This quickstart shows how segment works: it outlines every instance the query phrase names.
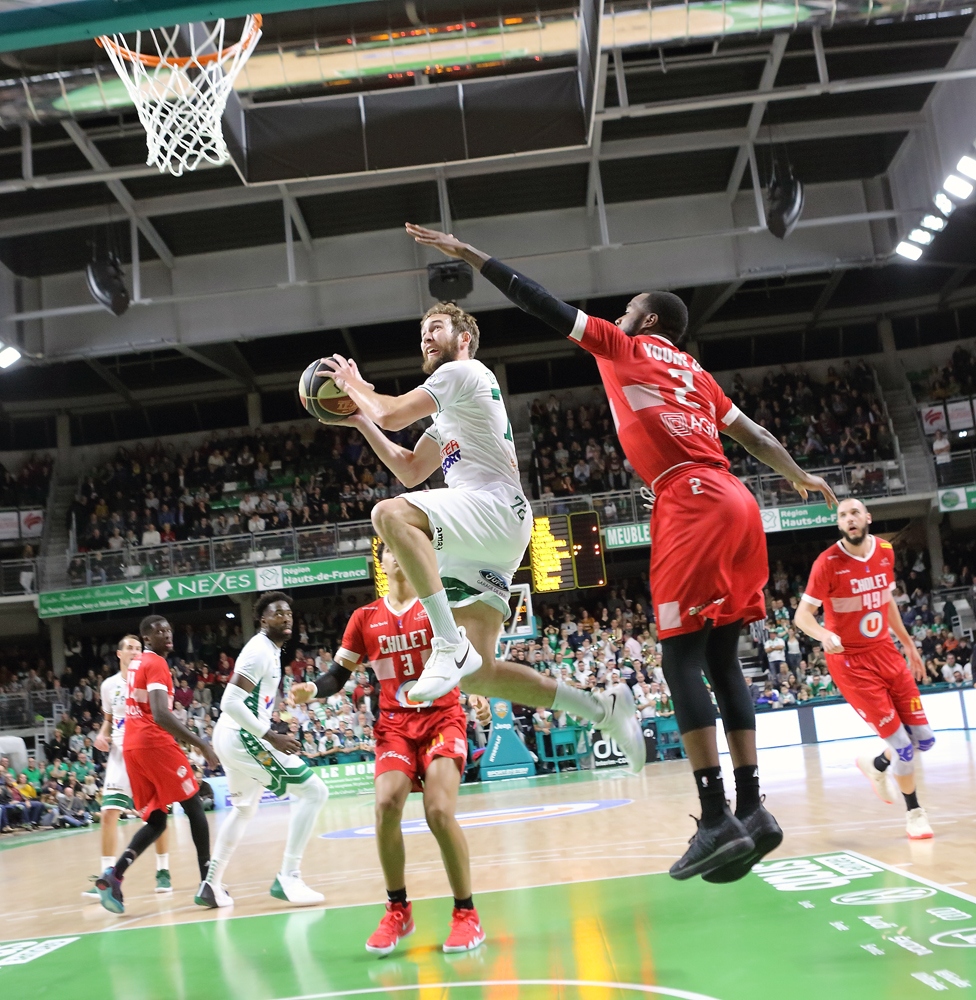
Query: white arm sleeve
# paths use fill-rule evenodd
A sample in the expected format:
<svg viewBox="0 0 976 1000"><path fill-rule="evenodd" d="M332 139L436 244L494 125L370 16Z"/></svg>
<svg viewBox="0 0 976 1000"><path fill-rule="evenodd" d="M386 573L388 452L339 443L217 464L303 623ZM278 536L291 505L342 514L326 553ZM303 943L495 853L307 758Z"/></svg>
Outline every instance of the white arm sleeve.
<svg viewBox="0 0 976 1000"><path fill-rule="evenodd" d="M249 694L236 684L227 684L221 700L221 711L225 713L244 730L260 738L264 737L268 729L249 708L245 702Z"/></svg>

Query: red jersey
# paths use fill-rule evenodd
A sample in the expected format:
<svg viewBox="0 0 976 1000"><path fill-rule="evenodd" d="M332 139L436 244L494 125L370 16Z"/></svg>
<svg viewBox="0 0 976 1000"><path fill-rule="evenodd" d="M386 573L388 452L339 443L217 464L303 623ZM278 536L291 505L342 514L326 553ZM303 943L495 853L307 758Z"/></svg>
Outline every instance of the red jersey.
<svg viewBox="0 0 976 1000"><path fill-rule="evenodd" d="M623 451L639 475L655 491L659 490L669 472L687 464L707 464L729 469L718 431L730 424L741 412L696 360L659 335L629 337L611 322L588 316L580 310L574 330L568 335L595 356Z"/></svg>
<svg viewBox="0 0 976 1000"><path fill-rule="evenodd" d="M165 659L152 651L145 651L130 661L127 674L127 689L125 734L123 750L151 748L163 745L175 744L174 737L155 722L149 703L149 691L160 690L167 692L167 707L172 710L174 702L174 688L169 665Z"/></svg>
<svg viewBox="0 0 976 1000"><path fill-rule="evenodd" d="M818 556L814 564L802 599L816 606L824 605L824 626L839 637L845 650L866 649L883 642L891 642L888 629L890 596L895 586L895 562L892 544L872 536L869 554L865 557L852 556L840 541Z"/></svg>
<svg viewBox="0 0 976 1000"><path fill-rule="evenodd" d="M430 653L432 630L427 614L418 598L398 615L385 597L355 610L346 627L336 658L359 663L364 660L369 662L380 684L379 711L396 711L448 707L459 704L459 689L455 688L434 702L412 703L407 700L407 693L416 682Z"/></svg>

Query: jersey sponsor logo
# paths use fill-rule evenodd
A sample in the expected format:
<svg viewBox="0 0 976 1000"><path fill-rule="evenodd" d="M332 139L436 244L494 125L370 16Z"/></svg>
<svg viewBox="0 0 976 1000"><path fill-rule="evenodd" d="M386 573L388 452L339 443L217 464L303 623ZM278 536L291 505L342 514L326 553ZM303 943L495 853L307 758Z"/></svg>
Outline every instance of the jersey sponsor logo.
<svg viewBox="0 0 976 1000"><path fill-rule="evenodd" d="M387 655L399 652L406 652L416 649L425 647L429 645L427 629L422 629L409 632L395 634L391 636L381 635L377 637L379 644L380 652Z"/></svg>
<svg viewBox="0 0 976 1000"><path fill-rule="evenodd" d="M888 584L886 572L862 578L852 578L850 582L853 594L861 594L867 591L886 588Z"/></svg>
<svg viewBox="0 0 976 1000"><path fill-rule="evenodd" d="M181 765L177 770L177 776L180 778L184 778L187 774L187 768Z"/></svg>
<svg viewBox="0 0 976 1000"><path fill-rule="evenodd" d="M442 472L445 476L450 468L451 468L461 460L461 453L459 444L454 438L441 449L441 464Z"/></svg>
<svg viewBox="0 0 976 1000"><path fill-rule="evenodd" d="M389 624L389 622L385 620L381 622L374 622L370 623L369 628L375 628L385 626Z"/></svg>
<svg viewBox="0 0 976 1000"><path fill-rule="evenodd" d="M395 751L390 750L383 753L379 759L381 761L388 758L395 758L410 766L414 765L412 759Z"/></svg>
<svg viewBox="0 0 976 1000"><path fill-rule="evenodd" d="M707 417L695 414L677 413L662 413L661 419L672 436L681 437L696 433L700 433L712 439L718 439L718 431L715 423Z"/></svg>
<svg viewBox="0 0 976 1000"><path fill-rule="evenodd" d="M483 569L478 572L479 579L483 585L497 594L505 597L508 593L509 589L508 582L500 575L490 570Z"/></svg>
<svg viewBox="0 0 976 1000"><path fill-rule="evenodd" d="M865 615L861 620L859 624L859 630L866 638L873 639L878 637L882 632L884 628L884 618L880 612L872 611Z"/></svg>
<svg viewBox="0 0 976 1000"><path fill-rule="evenodd" d="M432 545L435 551L439 551L443 548L444 542L444 537L443 528L439 526L434 526L433 529Z"/></svg>

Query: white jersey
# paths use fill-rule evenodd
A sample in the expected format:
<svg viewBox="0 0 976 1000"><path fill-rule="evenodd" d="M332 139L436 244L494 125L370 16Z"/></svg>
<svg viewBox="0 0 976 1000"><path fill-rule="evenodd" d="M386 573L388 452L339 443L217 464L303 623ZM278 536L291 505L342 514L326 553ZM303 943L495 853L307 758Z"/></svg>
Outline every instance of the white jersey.
<svg viewBox="0 0 976 1000"><path fill-rule="evenodd" d="M448 487L461 490L481 490L502 483L521 491L521 485L512 430L498 383L492 372L478 360L459 360L442 364L422 385L435 401L437 408L432 425L425 432L440 446L441 466Z"/></svg>
<svg viewBox="0 0 976 1000"><path fill-rule="evenodd" d="M112 716L112 729L111 738L113 746L121 751L123 744L124 730L126 715L127 677L121 672L103 681L100 688L101 703L103 714Z"/></svg>
<svg viewBox="0 0 976 1000"><path fill-rule="evenodd" d="M235 664L234 671L254 684L254 688L244 702L266 728L270 728L272 715L281 678L281 650L267 635L259 632L245 644ZM222 712L216 725L239 731L240 727L227 712Z"/></svg>

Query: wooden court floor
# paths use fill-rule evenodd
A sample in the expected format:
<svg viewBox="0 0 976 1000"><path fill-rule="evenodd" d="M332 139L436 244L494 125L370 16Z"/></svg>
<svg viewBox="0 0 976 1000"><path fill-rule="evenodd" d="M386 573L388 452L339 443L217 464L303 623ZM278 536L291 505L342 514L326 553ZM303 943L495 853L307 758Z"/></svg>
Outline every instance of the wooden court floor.
<svg viewBox="0 0 976 1000"><path fill-rule="evenodd" d="M604 771L466 787L459 803L462 813L498 813L468 821L475 899L483 892L664 872L681 853L695 826L689 814L698 810L686 761L651 764L639 777ZM940 884L976 894L976 751L964 732L946 732L919 767L919 795L936 833L932 841L910 842L905 837L903 807L881 804L853 764L855 754L879 741L858 740L760 752L760 766L767 803L787 833L783 846L771 858L853 850ZM99 830L0 839L0 941L215 920L215 912L196 907L191 900L197 881L194 853L185 819L171 820L171 864L175 891L168 897L153 893L154 858L148 853L135 864L125 882L126 912L121 918L79 898L98 866ZM386 898L373 838L361 830L359 836L312 838L304 863L305 880L326 895L326 908L380 903ZM220 911L219 919L286 912L289 907L267 893L281 859L289 807L284 804L261 807L229 867L226 882L237 903L232 911ZM446 896L449 891L435 842L428 832L407 835L408 890L412 899ZM320 835L365 827L372 823L372 797L332 799L320 814ZM423 816L419 796L411 796L404 818L417 820ZM519 810L542 811L542 816L524 822ZM132 821L122 827L123 842L138 828ZM209 814L214 832L225 814Z"/></svg>

